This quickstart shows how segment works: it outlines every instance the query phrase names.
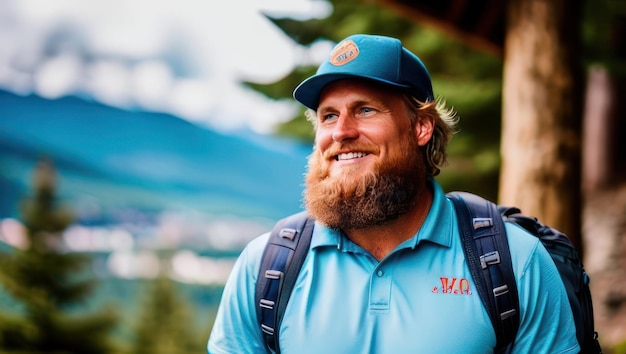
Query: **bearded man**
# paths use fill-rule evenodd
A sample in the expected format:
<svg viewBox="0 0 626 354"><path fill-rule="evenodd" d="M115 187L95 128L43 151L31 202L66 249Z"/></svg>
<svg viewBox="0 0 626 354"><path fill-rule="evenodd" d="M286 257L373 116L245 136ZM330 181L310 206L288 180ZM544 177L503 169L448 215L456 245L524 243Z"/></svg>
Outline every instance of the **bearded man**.
<svg viewBox="0 0 626 354"><path fill-rule="evenodd" d="M311 241L282 318L274 328L260 328L255 294L263 253L269 234L260 235L243 250L227 282L207 348L208 353L419 353L493 353L497 348L496 334L475 287L462 247L455 209L434 178L446 162L446 146L456 129L457 119L453 111L445 107L443 100L434 98L430 76L422 61L396 38L357 34L338 43L315 75L302 82L294 91L294 98L310 109L306 113L315 130L315 147L309 159L304 202L310 219L315 220ZM565 289L552 260L537 238L514 226L506 225L520 301L520 325L514 342L507 349L513 353L578 353L574 324ZM278 334L276 343L268 344L262 331ZM261 305L271 307L276 304L267 302Z"/></svg>

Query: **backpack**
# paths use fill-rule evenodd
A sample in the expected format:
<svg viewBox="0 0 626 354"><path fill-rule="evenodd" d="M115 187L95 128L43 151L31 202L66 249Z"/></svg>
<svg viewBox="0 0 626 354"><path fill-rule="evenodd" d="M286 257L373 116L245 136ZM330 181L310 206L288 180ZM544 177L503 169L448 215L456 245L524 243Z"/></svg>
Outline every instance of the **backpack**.
<svg viewBox="0 0 626 354"><path fill-rule="evenodd" d="M459 228L466 259L477 291L493 325L497 339L496 352L507 352L514 340L519 326L519 302L504 222L509 222L517 224L539 239L552 257L565 286L575 322L577 339L582 353L602 353L594 326L592 301L589 286L589 278L583 267L579 254L565 234L542 224L537 219L523 215L518 208L499 206L479 196L465 192L451 192L446 195L453 202L458 218ZM267 346L271 352L280 353L278 334L283 314L310 245L314 220L304 211L281 220L274 226L263 254L255 294L257 317Z"/></svg>

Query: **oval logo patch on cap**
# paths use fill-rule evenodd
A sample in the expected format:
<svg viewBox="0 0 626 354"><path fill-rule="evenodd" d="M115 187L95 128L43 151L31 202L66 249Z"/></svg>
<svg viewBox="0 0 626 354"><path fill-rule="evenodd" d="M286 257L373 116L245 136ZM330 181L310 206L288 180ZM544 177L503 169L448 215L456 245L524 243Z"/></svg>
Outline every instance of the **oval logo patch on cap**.
<svg viewBox="0 0 626 354"><path fill-rule="evenodd" d="M340 66L344 65L353 60L359 55L359 50L356 44L351 40L346 40L337 45L330 55L329 61L332 65L336 66Z"/></svg>

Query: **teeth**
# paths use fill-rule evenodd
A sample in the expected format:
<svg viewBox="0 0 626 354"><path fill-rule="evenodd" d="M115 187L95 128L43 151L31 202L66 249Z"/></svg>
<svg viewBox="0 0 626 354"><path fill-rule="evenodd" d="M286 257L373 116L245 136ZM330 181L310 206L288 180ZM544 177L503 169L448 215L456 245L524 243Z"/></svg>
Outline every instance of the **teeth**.
<svg viewBox="0 0 626 354"><path fill-rule="evenodd" d="M349 153L343 153L338 155L337 158L338 162L340 160L348 160L352 159L359 158L363 157L367 155L367 153L361 152L351 152Z"/></svg>

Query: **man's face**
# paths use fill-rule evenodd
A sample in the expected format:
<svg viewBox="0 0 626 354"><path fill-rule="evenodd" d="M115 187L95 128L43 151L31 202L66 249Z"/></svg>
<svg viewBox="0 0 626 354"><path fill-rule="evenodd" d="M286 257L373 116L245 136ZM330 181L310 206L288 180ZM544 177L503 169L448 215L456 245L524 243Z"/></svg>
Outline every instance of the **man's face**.
<svg viewBox="0 0 626 354"><path fill-rule="evenodd" d="M420 123L413 127L402 95L395 91L359 80L341 80L328 85L323 91L317 113L317 124L315 149L310 157L305 198L307 207L313 216L331 227L340 229L361 228L382 224L396 218L408 210L415 202L419 184L426 178L419 146L427 143L430 135L424 136Z"/></svg>

